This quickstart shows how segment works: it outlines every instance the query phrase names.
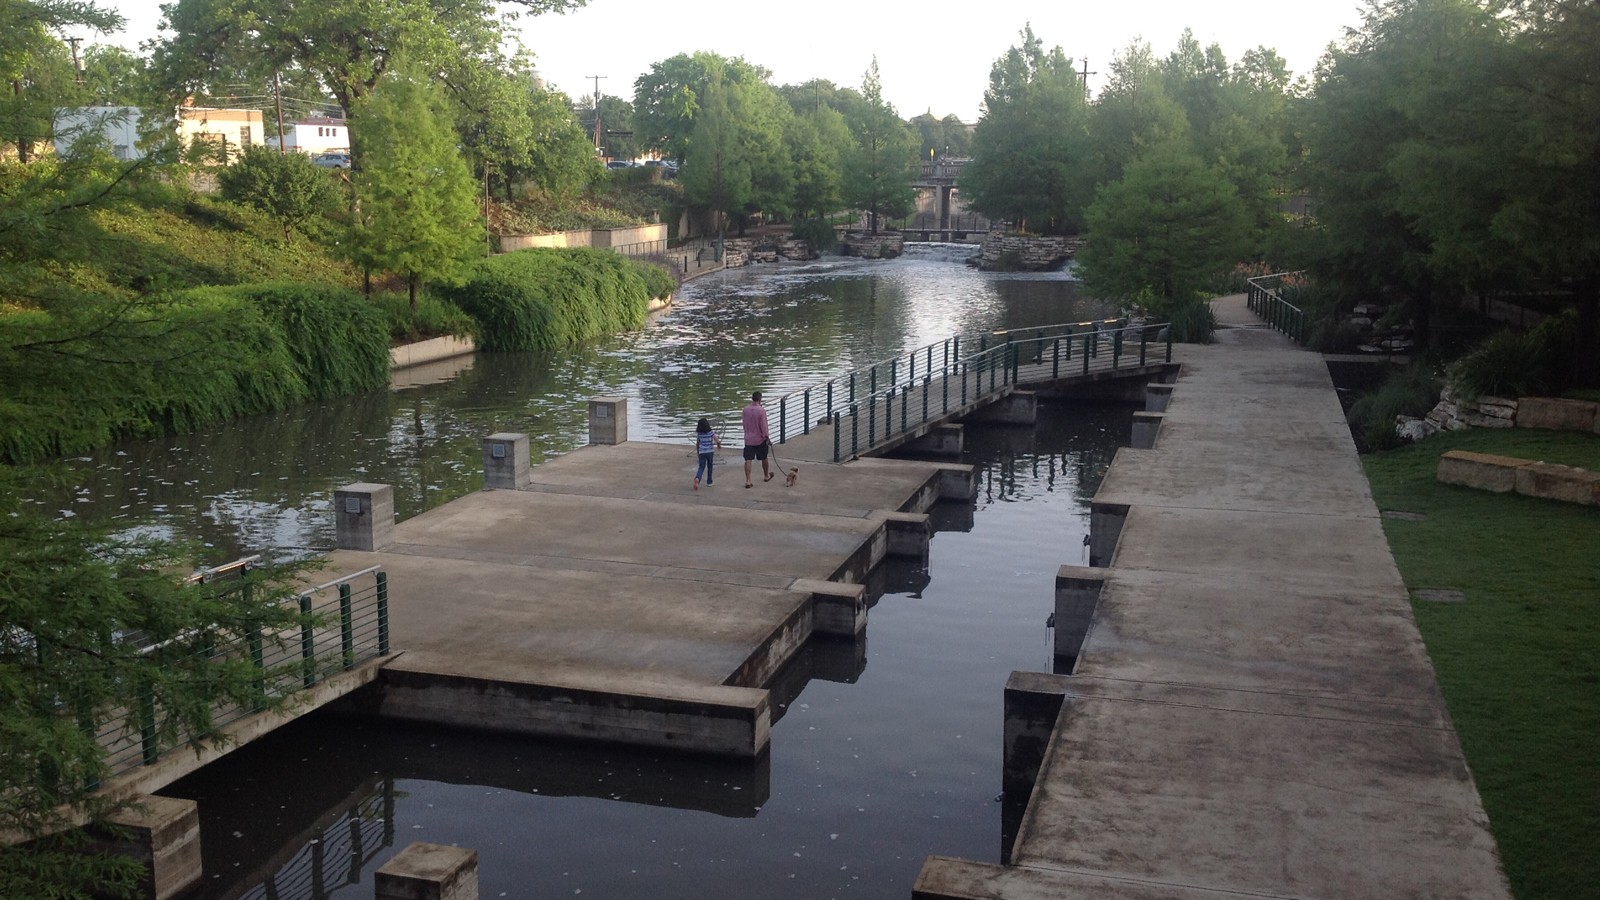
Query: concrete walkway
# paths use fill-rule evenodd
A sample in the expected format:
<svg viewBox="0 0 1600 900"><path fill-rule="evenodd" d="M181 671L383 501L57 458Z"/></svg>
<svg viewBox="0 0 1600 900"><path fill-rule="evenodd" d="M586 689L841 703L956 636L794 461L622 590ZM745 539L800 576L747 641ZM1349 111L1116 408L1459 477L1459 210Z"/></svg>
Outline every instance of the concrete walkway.
<svg viewBox="0 0 1600 900"><path fill-rule="evenodd" d="M1434 676L1322 358L1259 326L1225 329L1213 346L1181 348L1182 370L1152 450L1120 450L1096 498L1097 513L1126 511L1121 533L1103 588L1072 676L1017 673L1007 698L1057 696L1061 711L1046 739L1035 785L1006 866L930 857L914 892L921 898L1008 898L1305 897L1338 898L1510 897L1488 824ZM1260 326L1238 297L1217 302L1223 323Z"/></svg>

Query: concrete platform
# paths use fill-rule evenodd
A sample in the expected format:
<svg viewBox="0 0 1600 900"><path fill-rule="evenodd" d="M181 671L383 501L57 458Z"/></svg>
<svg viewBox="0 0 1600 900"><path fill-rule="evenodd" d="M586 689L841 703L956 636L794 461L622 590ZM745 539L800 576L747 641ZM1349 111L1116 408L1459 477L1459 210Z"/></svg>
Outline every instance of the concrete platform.
<svg viewBox="0 0 1600 900"><path fill-rule="evenodd" d="M693 489L695 459L689 446L631 443L586 447L534 467L526 490L481 490L394 526L393 542L375 552L341 550L330 558L334 572L381 565L389 577L392 643L402 654L383 669L374 709L381 715L430 722L744 756L758 755L766 746L772 713L766 687L776 672L815 634L850 640L865 626L866 600L860 582L885 555L927 533L925 510L937 500L946 466L884 460L868 465L809 464L793 488L776 479L744 489L741 459L727 452L713 485Z"/></svg>
<svg viewBox="0 0 1600 900"><path fill-rule="evenodd" d="M1120 450L1095 499L1094 527L1112 532L1093 540L1109 563L1070 675L1016 673L1008 690L1008 782L1038 767L1006 866L930 857L913 893L921 898L1146 897L1510 897L1492 834L1456 737L1323 361L1265 328L1223 330L1214 346L1181 348L1182 370L1150 450ZM1078 578L1057 604L1058 621L1081 608L1088 579Z"/></svg>

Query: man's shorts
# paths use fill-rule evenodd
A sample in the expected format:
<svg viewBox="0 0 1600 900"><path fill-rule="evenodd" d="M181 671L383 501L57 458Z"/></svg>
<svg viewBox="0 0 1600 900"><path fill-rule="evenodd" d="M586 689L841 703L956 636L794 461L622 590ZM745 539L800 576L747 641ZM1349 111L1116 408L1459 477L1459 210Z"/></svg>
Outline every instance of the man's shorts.
<svg viewBox="0 0 1600 900"><path fill-rule="evenodd" d="M768 449L770 442L757 445L746 445L743 449L743 459L747 461L765 461L768 456Z"/></svg>

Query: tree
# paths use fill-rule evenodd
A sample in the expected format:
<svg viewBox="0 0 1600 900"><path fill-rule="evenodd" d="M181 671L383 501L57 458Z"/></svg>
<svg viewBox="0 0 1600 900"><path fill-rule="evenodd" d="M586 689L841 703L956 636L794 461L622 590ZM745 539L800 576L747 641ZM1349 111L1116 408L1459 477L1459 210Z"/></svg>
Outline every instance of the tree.
<svg viewBox="0 0 1600 900"><path fill-rule="evenodd" d="M960 186L967 206L992 218L1008 220L1018 229L1052 233L1075 232L1082 224L1083 209L1092 195L1093 184L1088 166L1088 114L1082 83L1059 46L1047 53L1029 26L1022 33L1022 43L994 62L981 116L972 136L972 160L962 172Z"/></svg>
<svg viewBox="0 0 1600 900"><path fill-rule="evenodd" d="M424 280L453 278L467 261L483 253L483 227L476 201L476 186L460 154L440 89L432 82L400 72L389 75L359 109L351 131L366 162L353 178L361 217L353 233L356 260L369 268L399 273L407 280L412 309L416 308L417 292Z"/></svg>
<svg viewBox="0 0 1600 900"><path fill-rule="evenodd" d="M1166 92L1164 81L1148 44L1137 41L1112 60L1110 81L1095 100L1090 127L1090 145L1093 149L1088 163L1094 184L1104 184L1120 179L1126 166L1150 148L1187 136L1189 126L1184 111Z"/></svg>
<svg viewBox="0 0 1600 900"><path fill-rule="evenodd" d="M526 99L532 134L525 167L510 169L506 174L507 182L520 180L554 198L572 198L583 190L600 172L599 162L595 157L591 140L573 113L571 103L565 94L534 87Z"/></svg>
<svg viewBox="0 0 1600 900"><path fill-rule="evenodd" d="M921 136L922 143L919 159L930 160L941 156L966 157L970 151L971 139L971 129L953 114L937 120L930 111L910 119L909 123Z"/></svg>
<svg viewBox="0 0 1600 900"><path fill-rule="evenodd" d="M1087 288L1100 297L1128 300L1147 292L1158 301L1158 314L1193 300L1207 280L1230 269L1240 259L1248 235L1244 211L1233 186L1217 171L1207 167L1182 142L1171 142L1151 150L1128 166L1122 179L1102 187L1087 214L1089 243L1078 256L1079 270Z"/></svg>
<svg viewBox="0 0 1600 900"><path fill-rule="evenodd" d="M131 542L34 512L0 469L0 712L0 830L40 840L28 846L0 842L0 896L21 897L139 896L144 867L132 858L73 852L79 840L70 820L97 822L130 803L98 795L94 788L110 776L104 752L85 725L97 725L109 716L126 717L133 732L141 731L140 710L154 716L155 736L168 746L188 739L202 744L220 739L212 714L223 703L259 710L280 705L265 694L261 674L248 654L207 654L205 646L259 633L269 642L301 621L298 611L261 571L246 576L249 583L188 581L172 574L173 567L193 563L180 547L148 542Z"/></svg>
<svg viewBox="0 0 1600 900"><path fill-rule="evenodd" d="M265 77L278 68L297 66L316 77L336 100L348 119L398 59L405 58L434 71L443 71L464 55L490 55L502 40L500 21L490 0L396 0L379 4L360 0L326 0L316 3L283 3L276 0L177 0L163 6L162 27L174 33L157 44L152 60L160 83L179 97L204 92L205 85L222 74L245 72ZM530 13L561 12L584 5L587 0L512 0L512 5Z"/></svg>
<svg viewBox="0 0 1600 900"><path fill-rule="evenodd" d="M238 162L221 170L218 175L219 186L224 198L257 207L279 219L283 227L285 243L291 239L292 230L327 209L336 199L328 172L314 165L308 156L300 153L285 153L258 145L250 148Z"/></svg>
<svg viewBox="0 0 1600 900"><path fill-rule="evenodd" d="M6 89L0 92L0 141L12 142L19 161L26 163L34 156L36 144L49 138L55 107L77 105L70 101L77 92L69 52L56 34L65 28L82 27L101 32L114 31L123 25L121 16L80 0L0 0L0 76Z"/></svg>
<svg viewBox="0 0 1600 900"><path fill-rule="evenodd" d="M892 105L883 100L877 62L875 56L864 77L862 93L864 104L859 113L848 121L855 145L844 158L843 195L845 203L867 212L870 232L877 234L880 216L895 218L906 215L912 207L914 196L911 186L917 146L911 131L900 118Z"/></svg>
<svg viewBox="0 0 1600 900"><path fill-rule="evenodd" d="M725 231L728 212L742 208L750 197L751 185L750 164L738 146L736 126L720 72L713 72L710 82L703 88L703 99L698 102L695 125L685 143L683 183L686 196L692 201L711 209L719 238Z"/></svg>

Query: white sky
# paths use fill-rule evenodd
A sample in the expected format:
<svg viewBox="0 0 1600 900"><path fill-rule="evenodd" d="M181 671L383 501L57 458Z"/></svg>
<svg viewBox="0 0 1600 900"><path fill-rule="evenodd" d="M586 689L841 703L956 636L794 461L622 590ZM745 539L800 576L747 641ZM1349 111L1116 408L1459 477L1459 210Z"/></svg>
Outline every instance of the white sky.
<svg viewBox="0 0 1600 900"><path fill-rule="evenodd" d="M1111 3L1080 0L921 0L847 0L840 2L685 3L656 0L589 0L588 6L567 14L522 18L519 23L523 43L531 49L548 84L575 96L592 93L596 74L603 94L633 97L633 82L654 63L679 54L705 50L744 58L771 71L775 86L821 78L856 89L876 54L885 97L906 118L931 110L938 117L951 113L975 122L992 63L1019 40L1019 32L1029 22L1047 48L1058 45L1074 59L1088 58L1092 91L1104 83L1111 58L1135 39L1148 40L1158 57L1170 52L1185 27L1191 28L1203 46L1218 42L1231 64L1253 47L1266 45L1282 55L1296 75L1309 75L1326 45L1360 22L1360 0L1216 0L1207 4L1170 0L1123 0ZM101 0L128 18L128 31L90 41L135 46L156 35L159 12L156 0Z"/></svg>

